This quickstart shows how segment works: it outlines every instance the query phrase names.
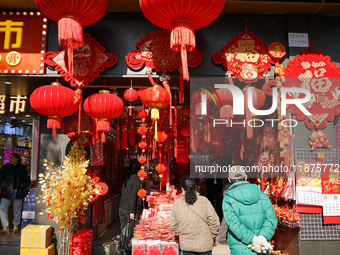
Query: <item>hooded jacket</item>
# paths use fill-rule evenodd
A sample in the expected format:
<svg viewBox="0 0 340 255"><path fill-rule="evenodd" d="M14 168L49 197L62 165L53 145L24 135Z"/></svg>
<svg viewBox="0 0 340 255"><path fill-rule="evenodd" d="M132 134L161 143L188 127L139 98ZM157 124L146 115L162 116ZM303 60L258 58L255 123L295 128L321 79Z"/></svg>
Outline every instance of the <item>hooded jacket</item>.
<svg viewBox="0 0 340 255"><path fill-rule="evenodd" d="M257 254L249 248L247 246L253 242L253 236L263 235L267 240L271 239L275 231L277 220L274 209L267 195L258 188L256 184L251 184L245 180L240 182L237 182L231 185L226 194L223 201L223 209L224 217L229 228L228 231L228 239L232 255L252 255Z"/></svg>

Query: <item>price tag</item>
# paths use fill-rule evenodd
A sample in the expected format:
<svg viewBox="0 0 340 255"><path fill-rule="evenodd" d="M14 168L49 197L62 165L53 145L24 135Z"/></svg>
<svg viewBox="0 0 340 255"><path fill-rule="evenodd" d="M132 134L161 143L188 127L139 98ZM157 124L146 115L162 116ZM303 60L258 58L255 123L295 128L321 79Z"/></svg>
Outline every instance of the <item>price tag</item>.
<svg viewBox="0 0 340 255"><path fill-rule="evenodd" d="M289 47L307 47L309 46L308 39L308 33L288 33L288 39Z"/></svg>

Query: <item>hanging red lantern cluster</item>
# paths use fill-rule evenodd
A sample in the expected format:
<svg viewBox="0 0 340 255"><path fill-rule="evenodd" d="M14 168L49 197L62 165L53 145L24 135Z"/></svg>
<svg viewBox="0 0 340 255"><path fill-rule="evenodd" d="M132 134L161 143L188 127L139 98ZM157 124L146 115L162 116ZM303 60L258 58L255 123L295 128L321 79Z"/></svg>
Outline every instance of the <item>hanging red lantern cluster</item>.
<svg viewBox="0 0 340 255"><path fill-rule="evenodd" d="M57 1L51 0L34 0L37 6L45 16L58 23L58 40L60 45L63 39L63 45L67 46L68 50L68 62L70 73L73 74L73 50L81 47L84 45L83 36L83 27L97 22L103 17L107 9L108 1L106 0L94 0L90 1L86 0L71 1L67 0L61 0Z"/></svg>
<svg viewBox="0 0 340 255"><path fill-rule="evenodd" d="M151 107L151 119L155 121L155 138L157 141L157 120L160 118L159 113L159 108L165 107L165 106L169 105L170 101L170 95L168 91L160 86L156 84L154 86L146 89L141 93L140 98L142 102L145 106Z"/></svg>
<svg viewBox="0 0 340 255"><path fill-rule="evenodd" d="M139 3L142 11L146 18L154 24L164 29L171 30L170 43L170 47L172 50L181 52L182 65L183 71L183 78L188 81L189 77L187 61L187 51L191 51L195 49L196 45L194 33L194 29L199 29L208 25L214 21L219 16L223 9L225 2L224 0L212 0L208 1L204 0L196 0L194 3L189 0L170 0L166 1L162 0L140 0Z"/></svg>
<svg viewBox="0 0 340 255"><path fill-rule="evenodd" d="M112 94L107 90L102 90L98 93L94 94L87 98L84 103L84 111L95 120L95 126L97 132L102 132L102 142L105 142L105 132L110 131L110 119L118 117L122 114L124 110L124 106L123 102L119 97Z"/></svg>
<svg viewBox="0 0 340 255"><path fill-rule="evenodd" d="M55 137L57 128L61 129L61 117L65 117L74 114L77 110L82 101L81 96L77 95L76 92L69 88L62 86L59 82L54 82L50 85L42 86L33 91L30 97L30 104L35 111L42 115L48 116L47 124L47 128L53 129L53 137Z"/></svg>

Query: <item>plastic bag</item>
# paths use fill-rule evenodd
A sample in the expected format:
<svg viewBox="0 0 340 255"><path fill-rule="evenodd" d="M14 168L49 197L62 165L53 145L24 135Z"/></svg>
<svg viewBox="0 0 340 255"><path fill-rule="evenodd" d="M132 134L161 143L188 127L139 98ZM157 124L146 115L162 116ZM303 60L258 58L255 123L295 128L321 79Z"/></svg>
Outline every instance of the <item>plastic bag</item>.
<svg viewBox="0 0 340 255"><path fill-rule="evenodd" d="M131 250L132 246L131 245L131 239L133 238L134 232L134 227L138 224L139 224L138 220L134 219L130 219L123 227L121 231L121 233L119 243L119 249L127 250Z"/></svg>

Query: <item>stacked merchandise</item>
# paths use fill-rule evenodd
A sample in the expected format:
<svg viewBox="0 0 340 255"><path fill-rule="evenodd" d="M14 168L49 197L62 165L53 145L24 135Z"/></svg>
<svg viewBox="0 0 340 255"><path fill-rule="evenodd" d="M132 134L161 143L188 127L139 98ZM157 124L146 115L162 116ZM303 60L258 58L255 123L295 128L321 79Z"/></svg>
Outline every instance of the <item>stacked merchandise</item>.
<svg viewBox="0 0 340 255"><path fill-rule="evenodd" d="M40 255L42 254L47 255L55 255L55 243L51 244L52 232L52 226L48 225L29 225L22 230L21 235L21 244L20 255Z"/></svg>
<svg viewBox="0 0 340 255"><path fill-rule="evenodd" d="M35 212L36 194L36 190L35 188L31 188L24 200L23 205L22 218L21 229L23 229L27 226L31 224L34 224Z"/></svg>

